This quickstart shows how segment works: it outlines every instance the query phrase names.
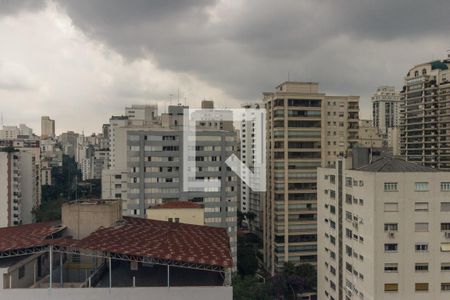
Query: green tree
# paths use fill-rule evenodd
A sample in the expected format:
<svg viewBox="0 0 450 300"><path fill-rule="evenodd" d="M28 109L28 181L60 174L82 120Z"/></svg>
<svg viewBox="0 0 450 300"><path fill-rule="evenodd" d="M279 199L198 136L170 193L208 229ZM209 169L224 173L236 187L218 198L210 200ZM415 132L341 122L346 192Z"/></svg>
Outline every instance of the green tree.
<svg viewBox="0 0 450 300"><path fill-rule="evenodd" d="M257 250L253 244L247 242L245 236L243 237L238 237L237 260L237 267L239 274L243 276L250 275L254 275L258 268L258 262L256 254Z"/></svg>
<svg viewBox="0 0 450 300"><path fill-rule="evenodd" d="M243 276L235 275L232 280L233 290L233 300L268 300L272 298L269 296L267 288L264 282L262 282L254 276Z"/></svg>
<svg viewBox="0 0 450 300"><path fill-rule="evenodd" d="M256 217L256 214L255 213L250 211L245 214L245 218L247 219L249 226L250 231L252 231L253 220L254 221Z"/></svg>

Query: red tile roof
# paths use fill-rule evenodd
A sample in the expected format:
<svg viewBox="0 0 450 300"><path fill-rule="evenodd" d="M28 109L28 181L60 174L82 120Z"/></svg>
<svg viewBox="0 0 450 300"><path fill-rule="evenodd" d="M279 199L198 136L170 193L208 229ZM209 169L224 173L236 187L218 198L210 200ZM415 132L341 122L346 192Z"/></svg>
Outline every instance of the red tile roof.
<svg viewBox="0 0 450 300"><path fill-rule="evenodd" d="M82 240L57 239L53 243L60 246L69 246L74 248L108 252L133 256L143 256L178 261L225 267L232 267L232 260L230 250L229 239L226 229L213 227L170 222L144 219L137 218L125 217L124 222L112 227L99 229Z"/></svg>
<svg viewBox="0 0 450 300"><path fill-rule="evenodd" d="M0 228L0 252L36 247L40 246L44 246L48 244L47 238L51 237L51 235L64 229L64 227L57 226L57 223L53 222L45 222L39 223L31 224Z"/></svg>
<svg viewBox="0 0 450 300"><path fill-rule="evenodd" d="M181 209L188 208L186 209L193 208L202 208L202 206L196 203L189 201L171 201L173 202L169 202L150 207L150 209Z"/></svg>

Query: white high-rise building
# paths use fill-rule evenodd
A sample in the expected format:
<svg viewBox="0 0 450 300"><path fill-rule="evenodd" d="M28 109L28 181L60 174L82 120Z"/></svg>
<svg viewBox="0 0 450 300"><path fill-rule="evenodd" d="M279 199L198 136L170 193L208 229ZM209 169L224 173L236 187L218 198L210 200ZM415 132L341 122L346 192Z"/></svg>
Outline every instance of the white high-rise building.
<svg viewBox="0 0 450 300"><path fill-rule="evenodd" d="M22 224L33 223L33 217L32 210L39 205L39 199L38 194L39 190L38 175L36 170L35 157L31 152L15 150L5 150L0 152L0 227L4 227Z"/></svg>
<svg viewBox="0 0 450 300"><path fill-rule="evenodd" d="M255 192L241 180L240 187L240 210L244 213L250 212L254 214L254 220L246 220L246 221L250 228L249 229L262 237L263 203L265 195L263 192ZM241 143L240 156L241 161L253 171L254 171L255 152L254 148L255 140L255 121L246 121L241 121L240 139ZM248 104L242 105L243 108L250 109L265 109L262 103L255 103L253 104Z"/></svg>
<svg viewBox="0 0 450 300"><path fill-rule="evenodd" d="M378 128L382 135L386 135L388 128L397 127L399 126L400 104L400 98L399 93L395 91L395 86L380 86L372 97L372 104L373 108L372 112L373 116L373 125Z"/></svg>
<svg viewBox="0 0 450 300"><path fill-rule="evenodd" d="M450 173L441 171L390 157L379 157L370 163L355 169L347 169L346 160L339 160L335 168L318 168L318 175L318 299L339 299L343 300L380 299L386 300L401 299L449 299L450 294Z"/></svg>
<svg viewBox="0 0 450 300"><path fill-rule="evenodd" d="M28 127L24 124L20 124L17 128L17 126L3 126L3 127L0 131L0 140L7 140L26 139L32 139L34 138L32 129Z"/></svg>

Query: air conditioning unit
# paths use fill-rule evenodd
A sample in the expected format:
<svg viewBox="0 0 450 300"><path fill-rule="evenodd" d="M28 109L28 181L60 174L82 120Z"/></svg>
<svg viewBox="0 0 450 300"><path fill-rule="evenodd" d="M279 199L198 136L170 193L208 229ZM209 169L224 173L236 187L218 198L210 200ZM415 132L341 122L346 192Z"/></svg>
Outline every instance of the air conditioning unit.
<svg viewBox="0 0 450 300"><path fill-rule="evenodd" d="M393 231L389 231L388 234L389 238L394 238L395 237L395 233Z"/></svg>

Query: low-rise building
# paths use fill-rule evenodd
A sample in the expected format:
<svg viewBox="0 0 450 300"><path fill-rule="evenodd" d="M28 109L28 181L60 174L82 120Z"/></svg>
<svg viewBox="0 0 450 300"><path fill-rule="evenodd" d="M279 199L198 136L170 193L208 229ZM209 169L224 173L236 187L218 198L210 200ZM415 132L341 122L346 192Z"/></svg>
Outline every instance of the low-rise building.
<svg viewBox="0 0 450 300"><path fill-rule="evenodd" d="M148 207L146 215L148 219L181 223L200 225L204 225L204 208L200 205L196 203L188 201L175 201Z"/></svg>

